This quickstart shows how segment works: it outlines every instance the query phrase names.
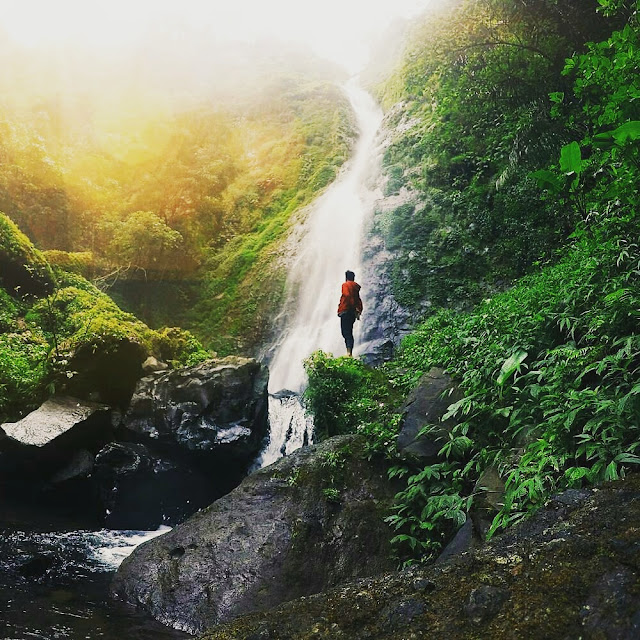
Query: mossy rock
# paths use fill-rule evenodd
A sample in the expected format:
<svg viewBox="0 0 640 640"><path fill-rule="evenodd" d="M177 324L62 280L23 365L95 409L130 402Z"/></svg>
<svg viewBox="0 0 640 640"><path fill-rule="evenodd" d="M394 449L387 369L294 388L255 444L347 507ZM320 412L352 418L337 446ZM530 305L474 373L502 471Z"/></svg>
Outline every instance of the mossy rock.
<svg viewBox="0 0 640 640"><path fill-rule="evenodd" d="M24 297L29 295L42 296L52 292L54 287L54 277L51 268L41 252L37 250L25 234L20 231L16 224L4 214L0 212L0 284L10 293L15 296Z"/></svg>

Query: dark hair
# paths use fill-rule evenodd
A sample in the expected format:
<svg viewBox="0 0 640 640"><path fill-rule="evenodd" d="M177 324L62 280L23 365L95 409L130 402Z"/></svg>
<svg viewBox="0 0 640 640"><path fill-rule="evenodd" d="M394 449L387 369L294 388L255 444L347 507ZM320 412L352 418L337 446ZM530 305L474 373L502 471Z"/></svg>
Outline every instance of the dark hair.
<svg viewBox="0 0 640 640"><path fill-rule="evenodd" d="M345 277L347 281L354 281L355 279L355 275L353 271L347 270L345 273Z"/></svg>

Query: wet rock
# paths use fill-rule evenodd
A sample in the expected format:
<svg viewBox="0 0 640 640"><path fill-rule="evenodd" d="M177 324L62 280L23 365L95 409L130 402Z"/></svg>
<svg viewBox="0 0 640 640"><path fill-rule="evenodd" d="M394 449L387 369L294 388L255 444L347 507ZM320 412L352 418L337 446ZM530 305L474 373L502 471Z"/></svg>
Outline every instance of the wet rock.
<svg viewBox="0 0 640 640"><path fill-rule="evenodd" d="M509 592L503 589L489 585L482 585L472 590L468 600L464 606L464 611L466 615L472 623L477 624L486 623L495 617L504 603L509 597Z"/></svg>
<svg viewBox="0 0 640 640"><path fill-rule="evenodd" d="M640 525L640 474L632 474L624 480L606 484L596 489L570 491L555 497L529 520L494 538L484 546L436 565L421 567L347 583L329 591L285 603L268 612L248 615L212 629L203 636L203 640L235 640L249 637L259 629L277 630L277 637L293 640L325 639L343 637L353 640L398 640L408 638L446 638L450 640L505 640L515 638L543 638L547 640L628 640L639 637L640 554L638 540ZM399 619L403 627L388 626L393 611L408 611L410 615ZM423 584L435 585L427 591Z"/></svg>
<svg viewBox="0 0 640 640"><path fill-rule="evenodd" d="M97 455L95 461L94 480L101 503L105 526L114 529L154 530L162 524L172 525L182 521L198 509L208 504L228 490L226 484L216 486L211 479L187 461L171 458L141 443L109 443Z"/></svg>
<svg viewBox="0 0 640 640"><path fill-rule="evenodd" d="M256 453L267 430L267 390L268 370L255 360L236 357L209 360L198 365L177 370L153 373L138 382L128 410L123 419L123 427L146 439L192 452L224 450L226 455L247 461Z"/></svg>
<svg viewBox="0 0 640 640"><path fill-rule="evenodd" d="M249 476L232 492L163 536L137 549L121 566L114 580L113 590L120 597L145 609L159 620L179 628L197 631L249 611L264 610L296 597L315 593L346 580L390 569L393 565L390 555L389 532L382 519L395 493L381 464L366 461L362 455L364 441L358 436L340 436L297 452ZM336 490L329 499L325 491L328 487Z"/></svg>
<svg viewBox="0 0 640 640"><path fill-rule="evenodd" d="M88 477L93 470L94 462L94 455L85 448L73 454L73 456L69 463L59 470L52 476L51 481L54 485L69 481Z"/></svg>
<svg viewBox="0 0 640 640"><path fill-rule="evenodd" d="M90 441L95 437L94 431L110 425L110 410L107 406L89 402L70 397L55 397L48 400L38 409L32 412L18 422L2 424L2 429L9 438L22 445L41 448L50 445L55 442Z"/></svg>
<svg viewBox="0 0 640 640"><path fill-rule="evenodd" d="M55 554L50 552L41 553L26 557L20 562L16 568L19 574L26 578L39 578L43 576L53 568L57 561L57 558Z"/></svg>
<svg viewBox="0 0 640 640"><path fill-rule="evenodd" d="M403 417L402 427L398 437L397 446L399 453L407 457L416 458L425 463L434 463L437 459L437 455L443 444L440 440L455 424L454 420L441 421L449 406L462 398L461 394L452 380L442 369L433 368L421 378L415 389L410 393L401 410ZM419 435L420 431L428 424L439 425L433 432L427 435Z"/></svg>

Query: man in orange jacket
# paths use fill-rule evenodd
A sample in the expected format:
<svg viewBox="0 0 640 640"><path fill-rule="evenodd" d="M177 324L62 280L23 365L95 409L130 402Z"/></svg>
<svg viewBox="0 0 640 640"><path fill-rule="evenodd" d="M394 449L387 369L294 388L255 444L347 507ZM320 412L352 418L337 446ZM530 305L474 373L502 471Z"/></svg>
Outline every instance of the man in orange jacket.
<svg viewBox="0 0 640 640"><path fill-rule="evenodd" d="M338 315L340 318L342 335L345 341L347 352L347 356L351 358L354 345L353 328L356 319L359 319L363 309L363 305L359 294L361 286L355 282L355 274L348 269L345 273L346 280L342 285L341 297L338 308Z"/></svg>

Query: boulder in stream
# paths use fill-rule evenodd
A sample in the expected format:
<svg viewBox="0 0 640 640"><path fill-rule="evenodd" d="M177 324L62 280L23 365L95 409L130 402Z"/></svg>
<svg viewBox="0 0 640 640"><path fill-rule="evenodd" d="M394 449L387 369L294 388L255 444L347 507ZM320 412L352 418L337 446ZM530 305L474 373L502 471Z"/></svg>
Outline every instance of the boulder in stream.
<svg viewBox="0 0 640 640"><path fill-rule="evenodd" d="M268 369L253 359L230 356L226 358L209 360L195 366L169 371L159 371L145 377L138 382L128 410L123 419L123 426L146 441L152 441L191 452L221 452L226 456L240 459L246 462L256 453L268 429L267 408Z"/></svg>
<svg viewBox="0 0 640 640"><path fill-rule="evenodd" d="M340 436L298 451L249 476L233 491L168 533L141 546L123 562L114 579L112 592L122 599L140 606L164 623L180 629L197 632L250 611L264 610L296 597L316 593L349 579L375 574L393 568L389 542L391 535L383 520L395 493L382 462L368 462L363 454L364 440L359 436Z"/></svg>

